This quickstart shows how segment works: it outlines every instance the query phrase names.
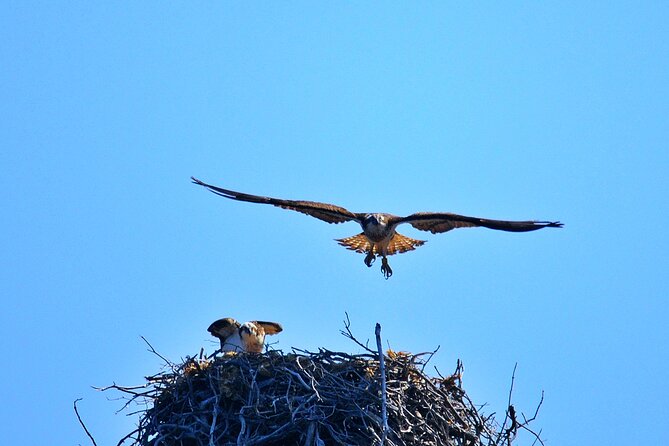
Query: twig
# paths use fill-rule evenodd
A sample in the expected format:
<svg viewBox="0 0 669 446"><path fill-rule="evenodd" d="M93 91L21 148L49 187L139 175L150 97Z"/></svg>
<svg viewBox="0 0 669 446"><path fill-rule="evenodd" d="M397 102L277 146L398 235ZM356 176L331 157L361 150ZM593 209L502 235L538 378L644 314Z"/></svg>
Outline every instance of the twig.
<svg viewBox="0 0 669 446"><path fill-rule="evenodd" d="M132 435L133 435L140 432L141 428L137 428L122 438L117 444L117 446L121 446L126 440L132 437Z"/></svg>
<svg viewBox="0 0 669 446"><path fill-rule="evenodd" d="M381 446L384 445L387 437L388 429L387 400L387 393L386 380L384 356L381 339L381 325L376 322L375 331L376 341L378 350L379 360L379 369L381 380L382 396L381 415L383 422L383 427L381 441Z"/></svg>
<svg viewBox="0 0 669 446"><path fill-rule="evenodd" d="M215 446L214 435L217 423L217 419L219 411L219 395L214 385L212 380L210 378L209 382L209 386L211 390L214 395L214 399L212 411L212 419L209 432L209 446ZM200 356L202 358L202 350Z"/></svg>
<svg viewBox="0 0 669 446"><path fill-rule="evenodd" d="M423 363L421 368L421 372L424 372L425 368L431 360L434 355L439 351L440 347L440 345L438 345L436 349L431 352L429 352L425 353L430 355L429 356ZM418 355L413 355L416 356L420 356Z"/></svg>
<svg viewBox="0 0 669 446"><path fill-rule="evenodd" d="M363 344L356 339L352 333L350 329L350 325L351 325L349 317L347 312L345 312L346 318L344 322L345 327L345 331L340 329L340 333L357 344L364 349L372 354L376 354L376 352L368 347L367 345Z"/></svg>
<svg viewBox="0 0 669 446"><path fill-rule="evenodd" d="M172 367L174 367L174 363L173 363L169 360L157 352L144 336L140 336L143 341L149 346L149 351L151 352L160 358L168 365Z"/></svg>
<svg viewBox="0 0 669 446"><path fill-rule="evenodd" d="M515 438L519 425L516 415L515 407L512 404L508 406L508 410L507 412L509 417L511 421L511 425L509 427L506 431L507 443L510 445L512 438Z"/></svg>
<svg viewBox="0 0 669 446"><path fill-rule="evenodd" d="M523 425L524 424L527 424L535 420L542 405L544 400L544 392L542 389L540 401L538 404L534 414L530 419L526 419L523 414L524 421Z"/></svg>
<svg viewBox="0 0 669 446"><path fill-rule="evenodd" d="M534 444L538 441L541 445L545 445L540 437L541 431L537 433L528 427L528 424L535 420L543 403L544 397L544 392L542 391L540 400L535 410L534 415L528 419L522 413L523 421L521 424L518 420L515 407L511 404L517 366L516 362L513 370L508 399L508 407L496 441L495 440L495 445L506 442L507 446L510 446L512 442L515 438L519 429L524 429L533 435L535 439L533 443ZM506 428L507 421L510 421L510 426Z"/></svg>
<svg viewBox="0 0 669 446"><path fill-rule="evenodd" d="M511 443L510 437L511 429L506 429L507 422L510 418L510 412L512 409L515 417L515 410L511 404L513 388L514 388L515 374L517 367L518 363L515 363L512 374L511 383L509 391L507 406L507 410L505 413L505 417L500 429L500 435L505 434L508 446Z"/></svg>
<svg viewBox="0 0 669 446"><path fill-rule="evenodd" d="M526 419L523 413L522 415L525 422L518 424L518 427L523 429L531 433L535 438L534 445L538 441L542 446L544 443L540 437L542 431L541 430L537 433L531 429L526 426L530 423L535 420L542 405L544 400L544 393L542 389L540 402L538 404L534 414L530 419Z"/></svg>
<svg viewBox="0 0 669 446"><path fill-rule="evenodd" d="M84 430L85 432L92 442L94 446L98 446L95 440L85 425L80 416L78 410L77 406L77 402L82 400L82 398L79 398L74 400L73 405L75 413L80 424Z"/></svg>

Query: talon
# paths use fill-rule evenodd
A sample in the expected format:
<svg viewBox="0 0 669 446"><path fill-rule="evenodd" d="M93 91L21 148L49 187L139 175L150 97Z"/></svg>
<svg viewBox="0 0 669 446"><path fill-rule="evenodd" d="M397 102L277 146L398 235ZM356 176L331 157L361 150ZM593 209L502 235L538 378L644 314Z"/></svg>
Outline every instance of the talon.
<svg viewBox="0 0 669 446"><path fill-rule="evenodd" d="M392 270L389 265L387 260L385 257L382 259L382 263L381 270L386 280L393 274Z"/></svg>
<svg viewBox="0 0 669 446"><path fill-rule="evenodd" d="M364 260L364 263L367 265L365 266L371 267L374 262L376 258L372 251L370 251L366 256Z"/></svg>

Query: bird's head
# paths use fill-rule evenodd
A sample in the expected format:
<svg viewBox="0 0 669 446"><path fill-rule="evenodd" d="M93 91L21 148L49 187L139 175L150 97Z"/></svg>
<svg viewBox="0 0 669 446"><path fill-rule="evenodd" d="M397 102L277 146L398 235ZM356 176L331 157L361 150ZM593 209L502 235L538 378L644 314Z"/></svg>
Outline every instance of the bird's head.
<svg viewBox="0 0 669 446"><path fill-rule="evenodd" d="M376 226L377 225L386 223L386 217L384 214L378 213L371 213L366 215L363 221L363 226L372 225Z"/></svg>
<svg viewBox="0 0 669 446"><path fill-rule="evenodd" d="M243 323L239 329L239 333L245 352L261 353L264 346L265 337L267 334L271 335L282 331L282 328L280 324L272 322L256 321Z"/></svg>
<svg viewBox="0 0 669 446"><path fill-rule="evenodd" d="M244 350L248 352L261 353L264 345L265 333L264 329L260 326L252 322L246 322L239 327L239 332Z"/></svg>

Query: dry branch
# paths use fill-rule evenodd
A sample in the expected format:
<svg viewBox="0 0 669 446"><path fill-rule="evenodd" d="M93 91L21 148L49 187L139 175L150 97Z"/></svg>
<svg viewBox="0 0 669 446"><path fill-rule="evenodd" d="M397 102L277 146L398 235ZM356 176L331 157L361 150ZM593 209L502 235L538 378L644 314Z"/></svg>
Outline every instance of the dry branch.
<svg viewBox="0 0 669 446"><path fill-rule="evenodd" d="M98 446L94 438L84 423L80 416L77 406L77 402L81 401L81 398L79 398L74 400L73 405L74 411L77 417L78 421L93 444L94 446Z"/></svg>

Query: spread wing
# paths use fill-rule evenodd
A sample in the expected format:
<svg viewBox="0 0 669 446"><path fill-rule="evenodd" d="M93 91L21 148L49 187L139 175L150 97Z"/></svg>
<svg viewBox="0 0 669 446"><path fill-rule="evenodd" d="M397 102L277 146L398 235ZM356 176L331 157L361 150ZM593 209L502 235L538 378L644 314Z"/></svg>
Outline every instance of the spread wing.
<svg viewBox="0 0 669 446"><path fill-rule="evenodd" d="M434 233L440 233L449 231L456 228L475 227L484 227L492 229L514 232L523 232L532 231L548 227L554 227L559 228L564 225L559 222L537 221L513 221L495 220L464 216L450 213L441 213L419 212L400 219L397 224L408 223L417 229Z"/></svg>
<svg viewBox="0 0 669 446"><path fill-rule="evenodd" d="M220 319L212 323L207 329L213 336L217 337L223 341L233 335L241 326L239 322L232 318L223 318L225 319Z"/></svg>
<svg viewBox="0 0 669 446"><path fill-rule="evenodd" d="M260 326L265 330L265 334L269 335L273 335L278 333L282 331L283 329L281 325L281 324L273 322L261 321L254 321L254 323Z"/></svg>
<svg viewBox="0 0 669 446"><path fill-rule="evenodd" d="M330 223L340 223L350 221L355 221L360 222L364 216L363 214L355 214L342 207L330 204L310 201L288 200L253 195L220 188L203 182L191 176L193 183L203 186L212 192L218 195L235 200L255 203L268 204L285 209L292 210L305 214Z"/></svg>

